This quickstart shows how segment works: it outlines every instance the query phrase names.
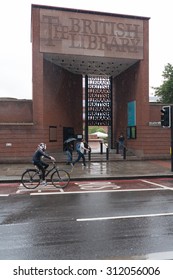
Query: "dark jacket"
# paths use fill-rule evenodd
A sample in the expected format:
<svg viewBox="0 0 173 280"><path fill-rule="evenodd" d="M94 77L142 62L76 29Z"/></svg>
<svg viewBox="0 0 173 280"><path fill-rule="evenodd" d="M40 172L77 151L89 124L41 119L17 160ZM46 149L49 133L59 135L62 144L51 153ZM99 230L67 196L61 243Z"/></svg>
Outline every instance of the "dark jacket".
<svg viewBox="0 0 173 280"><path fill-rule="evenodd" d="M37 149L33 156L32 161L35 162L40 162L42 157L44 157L50 159L52 158L47 154L41 150L39 149Z"/></svg>

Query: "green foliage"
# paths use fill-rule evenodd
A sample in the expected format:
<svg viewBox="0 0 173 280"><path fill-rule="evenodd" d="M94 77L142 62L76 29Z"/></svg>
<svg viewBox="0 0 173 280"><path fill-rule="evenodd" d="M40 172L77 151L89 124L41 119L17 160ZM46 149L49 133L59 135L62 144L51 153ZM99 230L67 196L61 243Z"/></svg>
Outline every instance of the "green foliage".
<svg viewBox="0 0 173 280"><path fill-rule="evenodd" d="M159 87L153 87L154 91L155 89L155 94L158 98L158 102L159 101L165 104L173 103L173 67L172 65L168 63L165 67L165 68L162 75L164 79L163 84Z"/></svg>
<svg viewBox="0 0 173 280"><path fill-rule="evenodd" d="M102 127L96 126L89 126L88 129L88 133L91 134L96 132L100 132L107 133L105 131Z"/></svg>

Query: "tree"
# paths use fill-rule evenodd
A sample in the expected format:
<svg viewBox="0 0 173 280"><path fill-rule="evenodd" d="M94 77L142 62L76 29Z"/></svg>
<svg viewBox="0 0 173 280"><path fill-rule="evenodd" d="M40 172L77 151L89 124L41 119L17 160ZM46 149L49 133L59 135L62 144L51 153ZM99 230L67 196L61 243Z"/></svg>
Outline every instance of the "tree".
<svg viewBox="0 0 173 280"><path fill-rule="evenodd" d="M163 72L162 76L164 79L163 84L159 87L153 87L154 91L155 89L155 94L158 98L158 101L165 104L173 103L173 67L172 65L168 63L165 67L164 71Z"/></svg>

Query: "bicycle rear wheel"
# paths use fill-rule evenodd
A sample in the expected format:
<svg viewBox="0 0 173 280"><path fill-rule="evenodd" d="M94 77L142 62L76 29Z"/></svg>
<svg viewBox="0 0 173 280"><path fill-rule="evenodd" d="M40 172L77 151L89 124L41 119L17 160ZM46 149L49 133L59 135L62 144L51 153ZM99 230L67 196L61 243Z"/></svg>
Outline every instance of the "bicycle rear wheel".
<svg viewBox="0 0 173 280"><path fill-rule="evenodd" d="M57 188L65 188L68 184L70 180L70 176L68 172L64 170L57 170L52 174L51 178L52 184Z"/></svg>
<svg viewBox="0 0 173 280"><path fill-rule="evenodd" d="M40 183L40 175L38 170L34 169L28 169L22 174L21 181L22 183L25 188L30 189L35 189Z"/></svg>

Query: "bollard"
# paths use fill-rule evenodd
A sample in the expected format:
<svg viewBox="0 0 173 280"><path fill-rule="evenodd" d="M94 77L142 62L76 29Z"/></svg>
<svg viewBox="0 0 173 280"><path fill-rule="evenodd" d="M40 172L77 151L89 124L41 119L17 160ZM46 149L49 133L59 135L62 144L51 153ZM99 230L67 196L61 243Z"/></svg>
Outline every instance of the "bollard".
<svg viewBox="0 0 173 280"><path fill-rule="evenodd" d="M103 144L104 143L100 142L100 153L103 154Z"/></svg>
<svg viewBox="0 0 173 280"><path fill-rule="evenodd" d="M107 146L106 151L106 160L109 160L109 148Z"/></svg>
<svg viewBox="0 0 173 280"><path fill-rule="evenodd" d="M123 159L126 159L126 147L124 145L123 152Z"/></svg>
<svg viewBox="0 0 173 280"><path fill-rule="evenodd" d="M116 142L116 149L118 155L119 153L119 144L120 143Z"/></svg>
<svg viewBox="0 0 173 280"><path fill-rule="evenodd" d="M88 160L91 161L91 149L89 149L88 154Z"/></svg>

